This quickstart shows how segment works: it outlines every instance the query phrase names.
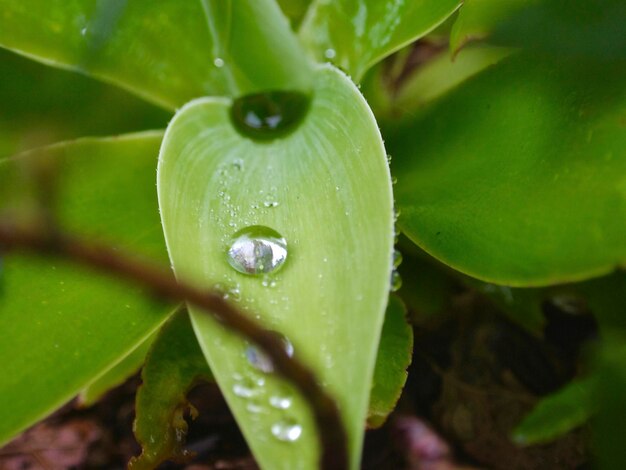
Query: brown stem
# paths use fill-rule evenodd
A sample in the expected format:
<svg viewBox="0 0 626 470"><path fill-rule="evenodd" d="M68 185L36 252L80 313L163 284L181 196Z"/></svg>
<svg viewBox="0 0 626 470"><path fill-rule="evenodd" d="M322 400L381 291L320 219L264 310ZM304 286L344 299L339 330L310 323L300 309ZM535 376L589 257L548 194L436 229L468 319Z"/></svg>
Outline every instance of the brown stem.
<svg viewBox="0 0 626 470"><path fill-rule="evenodd" d="M134 258L108 246L97 244L59 231L49 232L44 225L26 228L4 221L0 221L0 251L28 251L40 254L65 258L141 285L168 299L188 302L200 308L229 328L256 344L271 358L277 372L292 383L310 404L316 423L322 450L320 465L322 469L342 470L348 468L348 457L347 438L339 410L335 401L318 383L312 371L300 361L288 355L280 339L274 334L213 292L207 292L177 281L170 272Z"/></svg>

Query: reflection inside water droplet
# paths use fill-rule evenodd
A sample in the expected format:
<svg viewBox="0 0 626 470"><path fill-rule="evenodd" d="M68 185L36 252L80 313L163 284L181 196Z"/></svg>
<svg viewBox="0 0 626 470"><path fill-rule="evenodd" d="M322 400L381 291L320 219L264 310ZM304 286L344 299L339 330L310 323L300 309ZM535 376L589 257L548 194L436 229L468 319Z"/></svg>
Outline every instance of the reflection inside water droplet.
<svg viewBox="0 0 626 470"><path fill-rule="evenodd" d="M265 274L276 271L281 268L287 257L287 242L279 233L267 227L261 226L251 226L239 231L233 235L230 246L227 253L227 258L230 265L236 270L241 273L254 275L261 274Z"/></svg>
<svg viewBox="0 0 626 470"><path fill-rule="evenodd" d="M298 126L308 110L310 100L308 96L298 92L271 91L268 92L244 96L235 100L231 108L231 118L234 125L240 133L256 140L271 140L288 134Z"/></svg>
<svg viewBox="0 0 626 470"><path fill-rule="evenodd" d="M291 397L283 396L271 396L269 400L270 405L274 408L283 410L287 409L291 406L292 402L292 398Z"/></svg>
<svg viewBox="0 0 626 470"><path fill-rule="evenodd" d="M253 367L265 373L270 373L274 372L274 365L271 359L263 352L253 345L249 345L246 349L245 354L248 361ZM272 332L281 342L283 344L284 350L289 357L292 357L294 353L294 348L291 342L283 335L277 332Z"/></svg>
<svg viewBox="0 0 626 470"><path fill-rule="evenodd" d="M272 435L277 439L284 442L293 442L299 439L302 433L302 426L292 419L286 419L276 423L272 425L271 430Z"/></svg>

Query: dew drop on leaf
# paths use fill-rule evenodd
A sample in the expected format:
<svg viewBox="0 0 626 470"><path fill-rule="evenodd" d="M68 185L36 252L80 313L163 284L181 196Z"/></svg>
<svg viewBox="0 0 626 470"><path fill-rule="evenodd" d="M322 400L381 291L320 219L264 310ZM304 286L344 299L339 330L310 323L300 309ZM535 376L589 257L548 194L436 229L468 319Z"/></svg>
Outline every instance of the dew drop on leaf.
<svg viewBox="0 0 626 470"><path fill-rule="evenodd" d="M283 410L287 409L291 406L292 402L292 397L274 395L276 396L270 396L269 402L272 407L277 409L281 409Z"/></svg>
<svg viewBox="0 0 626 470"><path fill-rule="evenodd" d="M402 262L403 260L402 253L398 250L394 250L393 255L392 264L393 268L398 268Z"/></svg>
<svg viewBox="0 0 626 470"><path fill-rule="evenodd" d="M244 274L254 275L265 274L277 271L282 267L287 257L287 242L279 233L267 227L257 225L244 228L237 232L232 236L230 246L227 253L227 259L229 264L237 271Z"/></svg>
<svg viewBox="0 0 626 470"><path fill-rule="evenodd" d="M272 140L286 135L295 129L300 123L308 111L310 99L307 95L297 92L272 91L263 93L243 96L235 100L231 108L231 119L236 129L245 136L257 140Z"/></svg>
<svg viewBox="0 0 626 470"><path fill-rule="evenodd" d="M402 279L399 273L394 269L392 272L390 282L390 290L391 292L395 292L399 290L401 288L402 284Z"/></svg>
<svg viewBox="0 0 626 470"><path fill-rule="evenodd" d="M249 345L246 349L245 353L248 361L253 367L265 373L270 373L274 372L274 365L271 359L254 345ZM277 332L272 332L281 342L283 344L284 350L289 357L292 357L294 353L294 348L291 342L283 335Z"/></svg>
<svg viewBox="0 0 626 470"><path fill-rule="evenodd" d="M302 426L295 421L291 419L284 419L272 425L271 430L272 435L277 439L281 441L288 442L293 442L299 439L302 433Z"/></svg>

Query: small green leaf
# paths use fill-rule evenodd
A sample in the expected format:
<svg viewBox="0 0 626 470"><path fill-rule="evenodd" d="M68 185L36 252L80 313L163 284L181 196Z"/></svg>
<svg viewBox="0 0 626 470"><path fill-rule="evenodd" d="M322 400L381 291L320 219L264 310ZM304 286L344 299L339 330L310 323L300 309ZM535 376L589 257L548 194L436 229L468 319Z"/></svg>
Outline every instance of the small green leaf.
<svg viewBox="0 0 626 470"><path fill-rule="evenodd" d="M169 252L178 278L208 289L216 284L242 308L254 312L265 325L285 337L285 346L315 371L320 381L337 400L349 435L351 469L358 466L376 354L388 296L393 240L393 203L386 154L374 117L357 89L344 74L329 66L315 68L313 97L300 126L287 135L273 140L254 140L241 134L231 123L231 99L199 99L185 106L169 125L161 151L158 174L158 194ZM319 456L317 431L306 402L270 373L271 366L256 350L191 305L193 323L214 375L262 468L317 468ZM242 273L270 271L266 276Z"/></svg>
<svg viewBox="0 0 626 470"><path fill-rule="evenodd" d="M595 411L595 404L592 399L592 390L595 385L593 377L574 381L564 387L560 390L542 399L535 407L513 431L513 438L519 445L535 445L549 442L560 437L587 422Z"/></svg>
<svg viewBox="0 0 626 470"><path fill-rule="evenodd" d="M413 349L413 331L406 318L406 310L401 300L397 297L391 296L388 304L380 341L371 394L367 422L368 426L376 428L381 426L393 410L401 394L407 378L407 369L411 362Z"/></svg>
<svg viewBox="0 0 626 470"><path fill-rule="evenodd" d="M395 51L433 30L453 13L460 4L460 0L414 0L409 2L386 0L338 0L330 2L322 0L316 0L310 8L301 26L300 36L319 61L331 61L352 75L355 81L360 81L366 71L374 64Z"/></svg>
<svg viewBox="0 0 626 470"><path fill-rule="evenodd" d="M148 354L142 373L143 383L136 396L136 418L134 426L135 435L142 447L142 454L132 459L129 464L130 470L153 469L166 460L184 461L192 455L184 447L188 427L184 414L189 413L193 419L196 411L186 398L187 393L200 382L212 380L212 375L205 358L197 342L186 310L181 310L162 327Z"/></svg>
<svg viewBox="0 0 626 470"><path fill-rule="evenodd" d="M117 364L116 364L90 384L80 393L79 398L80 405L86 407L91 406L103 397L110 390L120 385L139 370L145 361L146 355L155 337L151 336L140 344Z"/></svg>
<svg viewBox="0 0 626 470"><path fill-rule="evenodd" d="M171 312L172 308L146 295L138 288L58 260L17 255L3 258L0 298L0 359L3 375L0 385L0 444L65 403L126 356L155 331ZM115 241L117 246L165 261L166 253L159 221L153 174L162 134L153 132L106 139L87 139L56 145L0 161L0 201L4 210L7 206L19 207L18 198L24 191L23 170L42 161L52 162L58 171L58 209L61 225L74 232Z"/></svg>
<svg viewBox="0 0 626 470"><path fill-rule="evenodd" d="M404 233L427 252L461 272L480 279L510 286L538 286L580 280L604 274L626 263L626 157L626 136L623 125L623 116L626 105L626 65L622 62L608 63L545 59L522 55L507 59L469 80L414 119L386 135L398 182L395 196L400 209L399 225Z"/></svg>
<svg viewBox="0 0 626 470"><path fill-rule="evenodd" d="M626 396L626 342L623 335L606 337L602 348L599 352L596 362L598 377L594 390L593 399L598 407L596 417L592 423L593 451L596 461L597 468L601 470L612 470L621 468L626 460L626 446L624 446L624 436L626 432L626 411L624 407L624 396Z"/></svg>
<svg viewBox="0 0 626 470"><path fill-rule="evenodd" d="M308 92L311 88L311 64L309 58L304 53L298 40L275 0L197 0L202 1L213 40L213 54L223 82L227 83L231 96L246 95L268 90L295 90Z"/></svg>

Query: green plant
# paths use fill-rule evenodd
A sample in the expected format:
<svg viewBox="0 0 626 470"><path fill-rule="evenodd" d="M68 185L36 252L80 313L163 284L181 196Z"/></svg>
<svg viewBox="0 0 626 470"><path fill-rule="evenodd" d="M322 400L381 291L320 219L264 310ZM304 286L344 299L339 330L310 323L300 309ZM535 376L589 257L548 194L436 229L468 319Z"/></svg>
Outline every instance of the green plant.
<svg viewBox="0 0 626 470"><path fill-rule="evenodd" d="M626 135L624 131L626 52L623 30L626 9L619 0L576 1L565 9L560 1L439 0L387 1L148 0L0 0L0 46L49 64L83 73L120 87L167 111L159 112L122 97L96 101L97 108L76 109L79 116L102 116L102 122L77 119L61 137L151 128L174 116L165 130L71 140L0 159L0 249L7 251L0 297L0 358L6 379L0 384L0 443L7 440L79 393L88 404L144 363L144 386L138 394L136 432L145 452L131 463L132 468L152 468L164 460L184 458L185 394L198 380L217 380L260 465L266 468L358 467L365 424L380 426L396 404L406 377L413 341L401 300L388 294L395 278L394 223L405 236L406 251L420 249L459 272L451 275L490 295L533 332L543 324L536 310L541 300L566 290L584 298L612 340L578 395L576 386L543 403L515 434L523 442L546 441L584 422L596 411L602 424L610 410L590 406L594 386L614 398L618 393L605 387L619 371L619 343L624 280L623 274L562 286L611 273L626 261ZM169 259L179 283L152 266L118 254L117 250L165 263ZM435 58L414 67L411 44L422 37ZM0 138L0 149L11 154L21 129L17 119ZM98 276L71 261L108 271L135 284ZM401 295L412 307L435 294L414 291ZM605 462L617 461L618 446L604 445ZM28 90L19 90L11 107L21 108ZM492 284L514 287L503 300ZM580 399L583 410L572 419L569 406ZM49 260L16 251L29 250L57 257ZM440 52L448 37L454 61ZM123 122L127 112L146 125ZM157 192L153 189L158 156ZM179 305L188 302L189 316ZM387 152L393 156L390 175Z"/></svg>

